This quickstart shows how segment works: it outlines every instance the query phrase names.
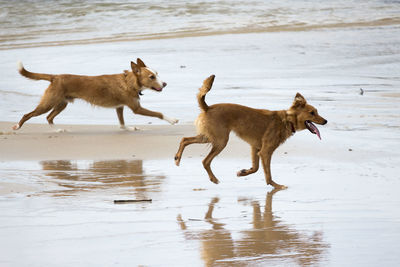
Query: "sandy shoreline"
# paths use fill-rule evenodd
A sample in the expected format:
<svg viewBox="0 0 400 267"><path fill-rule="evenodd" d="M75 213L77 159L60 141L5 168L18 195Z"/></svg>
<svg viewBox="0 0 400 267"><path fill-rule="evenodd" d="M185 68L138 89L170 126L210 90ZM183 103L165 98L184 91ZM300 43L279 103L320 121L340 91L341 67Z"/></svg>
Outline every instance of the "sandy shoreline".
<svg viewBox="0 0 400 267"><path fill-rule="evenodd" d="M131 159L135 158L145 160L170 158L173 165L173 158L182 137L196 135L194 125L141 125L135 126L140 130L132 131L120 130L118 125L57 125L54 130L47 124L27 124L18 131L11 131L13 123L7 122L0 122L0 161L25 160L94 160ZM234 137L230 140L230 148L222 155L245 156L249 153L240 152L244 149L249 150L248 145ZM192 145L185 153L186 157L206 155L208 148L204 145ZM57 132L57 129L62 129L66 132Z"/></svg>

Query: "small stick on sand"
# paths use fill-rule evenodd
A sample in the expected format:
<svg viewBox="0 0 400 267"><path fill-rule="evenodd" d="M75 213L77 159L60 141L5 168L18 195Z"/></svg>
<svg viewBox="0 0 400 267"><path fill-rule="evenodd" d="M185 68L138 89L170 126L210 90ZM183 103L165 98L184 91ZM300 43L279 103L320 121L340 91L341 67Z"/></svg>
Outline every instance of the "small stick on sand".
<svg viewBox="0 0 400 267"><path fill-rule="evenodd" d="M129 203L144 202L152 202L152 199L132 199L128 200L114 200L114 204L120 204Z"/></svg>

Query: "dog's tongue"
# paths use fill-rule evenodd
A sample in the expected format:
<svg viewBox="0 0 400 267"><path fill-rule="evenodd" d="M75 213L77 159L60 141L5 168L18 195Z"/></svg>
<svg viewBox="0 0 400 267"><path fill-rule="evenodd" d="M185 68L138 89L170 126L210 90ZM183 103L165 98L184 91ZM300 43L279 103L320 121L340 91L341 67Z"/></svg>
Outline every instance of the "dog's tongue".
<svg viewBox="0 0 400 267"><path fill-rule="evenodd" d="M307 128L308 128L310 132L317 135L320 140L321 140L321 138L320 133L318 129L312 122L308 121L306 121Z"/></svg>

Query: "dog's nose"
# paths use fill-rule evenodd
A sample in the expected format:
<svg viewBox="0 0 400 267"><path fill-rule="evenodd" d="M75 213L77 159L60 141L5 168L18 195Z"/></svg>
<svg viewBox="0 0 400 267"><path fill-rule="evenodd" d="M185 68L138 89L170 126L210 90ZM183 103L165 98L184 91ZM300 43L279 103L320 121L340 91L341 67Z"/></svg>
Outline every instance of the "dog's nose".
<svg viewBox="0 0 400 267"><path fill-rule="evenodd" d="M328 121L326 119L323 124L323 125L327 124Z"/></svg>
<svg viewBox="0 0 400 267"><path fill-rule="evenodd" d="M167 83L165 82L163 82L163 87L166 87L167 85Z"/></svg>

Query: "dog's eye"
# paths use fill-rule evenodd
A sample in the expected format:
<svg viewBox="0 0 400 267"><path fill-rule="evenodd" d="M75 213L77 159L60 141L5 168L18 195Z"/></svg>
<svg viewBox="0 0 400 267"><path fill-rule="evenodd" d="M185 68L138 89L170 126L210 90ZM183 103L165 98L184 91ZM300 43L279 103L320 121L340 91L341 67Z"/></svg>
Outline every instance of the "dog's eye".
<svg viewBox="0 0 400 267"><path fill-rule="evenodd" d="M156 76L152 75L148 77L152 80L156 79L155 78L155 77Z"/></svg>
<svg viewBox="0 0 400 267"><path fill-rule="evenodd" d="M314 113L316 112L312 111L309 113L313 116L316 114Z"/></svg>

